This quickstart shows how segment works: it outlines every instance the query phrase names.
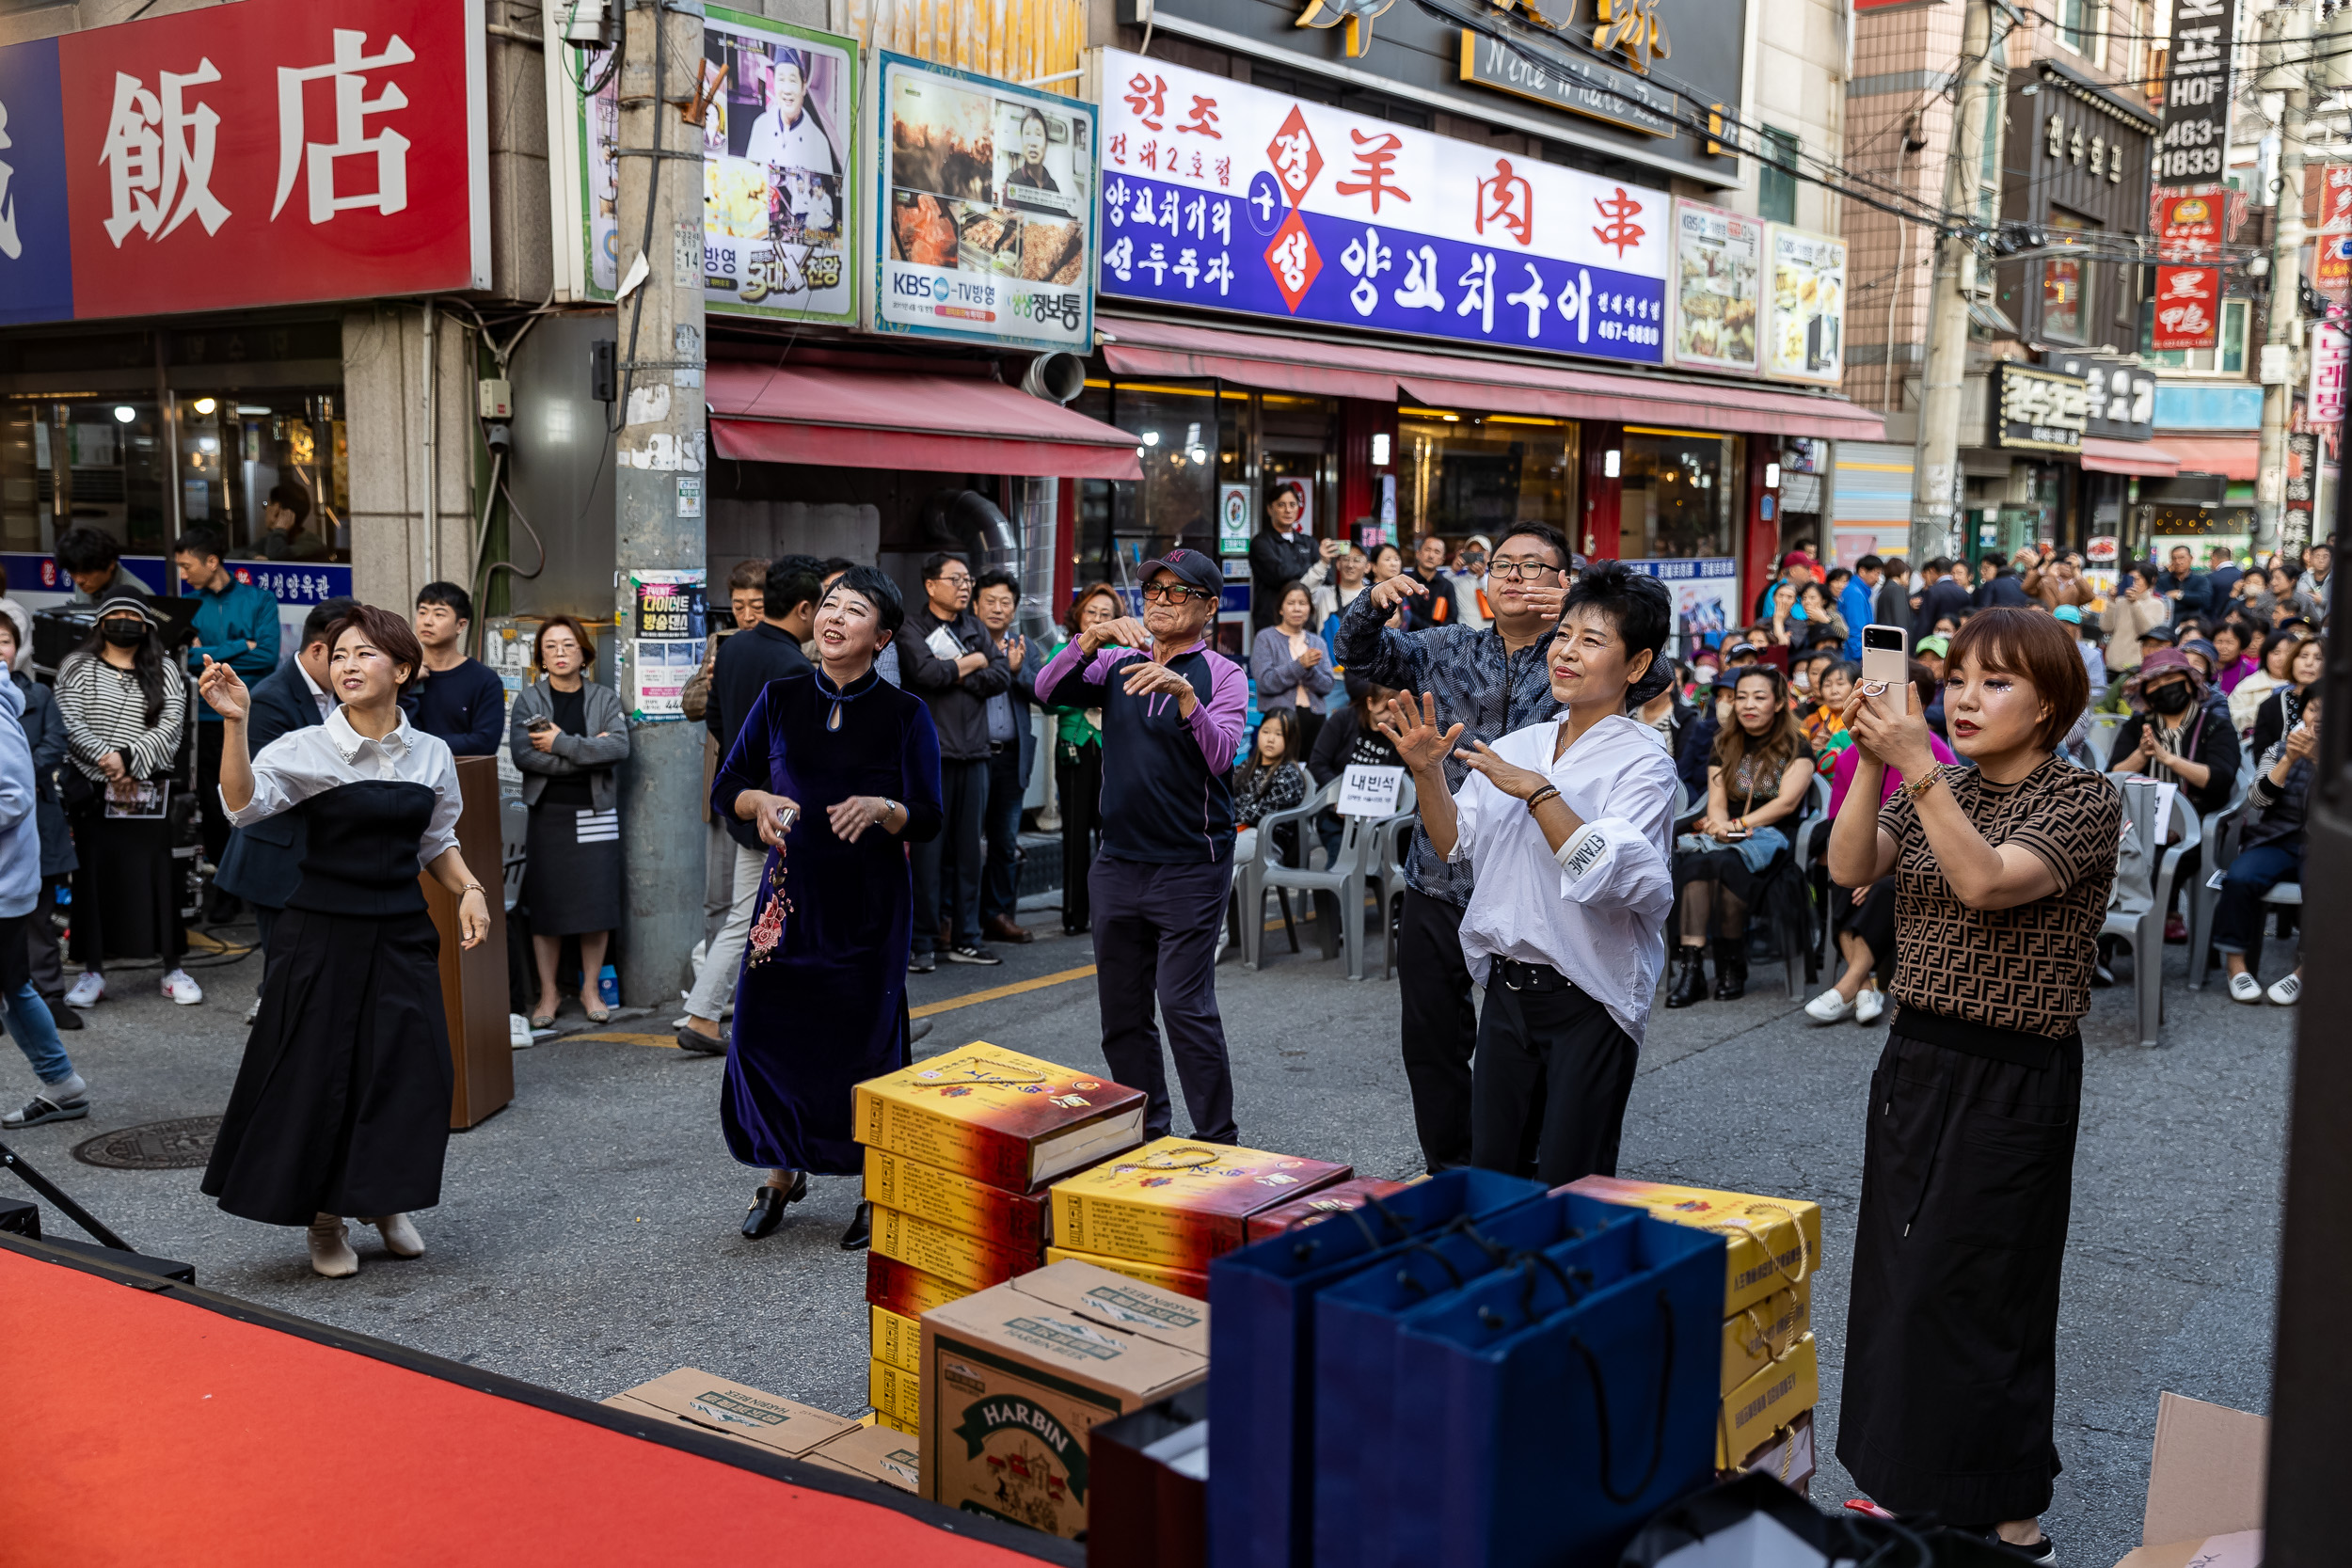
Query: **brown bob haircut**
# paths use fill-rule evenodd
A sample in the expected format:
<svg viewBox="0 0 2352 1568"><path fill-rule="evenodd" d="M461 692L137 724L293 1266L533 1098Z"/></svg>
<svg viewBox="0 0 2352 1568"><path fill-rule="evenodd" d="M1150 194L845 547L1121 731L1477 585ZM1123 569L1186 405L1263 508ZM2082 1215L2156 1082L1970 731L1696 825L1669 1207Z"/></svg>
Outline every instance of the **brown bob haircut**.
<svg viewBox="0 0 2352 1568"><path fill-rule="evenodd" d="M543 642L548 632L559 627L569 628L582 652L581 669L583 673L595 666L596 645L584 626L578 618L567 613L560 613L549 617L543 623L534 636L532 647L532 664L544 670Z"/></svg>
<svg viewBox="0 0 2352 1568"><path fill-rule="evenodd" d="M1126 602L1116 588L1106 582L1096 582L1083 588L1076 594L1065 621L1065 629L1073 640L1082 631L1081 619L1089 601L1098 596L1107 596L1112 600L1116 615L1123 616L1128 612Z"/></svg>
<svg viewBox="0 0 2352 1568"><path fill-rule="evenodd" d="M408 673L400 683L399 690L405 691L422 672L423 650L406 618L372 605L357 604L326 627L326 642L331 653L346 632L354 631L397 664L406 666Z"/></svg>
<svg viewBox="0 0 2352 1568"><path fill-rule="evenodd" d="M2036 735L2037 745L2055 752L2090 700L2088 673L2068 628L2049 612L2038 608L1993 607L1970 614L1954 636L1946 661L1947 678L1958 674L1972 658L1982 671L2002 673L2026 680L2048 707Z"/></svg>

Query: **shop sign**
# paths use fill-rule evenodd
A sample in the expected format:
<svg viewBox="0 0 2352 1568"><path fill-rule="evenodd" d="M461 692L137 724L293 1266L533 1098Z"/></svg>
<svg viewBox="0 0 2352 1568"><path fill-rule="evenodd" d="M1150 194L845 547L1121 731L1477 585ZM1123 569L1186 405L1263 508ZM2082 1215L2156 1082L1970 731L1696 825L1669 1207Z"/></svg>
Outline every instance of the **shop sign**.
<svg viewBox="0 0 2352 1568"><path fill-rule="evenodd" d="M2307 422L2313 427L2339 424L2344 419L2346 392L2347 363L2352 361L2352 338L2341 327L2314 323L2311 328L2310 352L2311 370L2307 396Z"/></svg>
<svg viewBox="0 0 2352 1568"><path fill-rule="evenodd" d="M2232 88L2232 64L2237 8L2236 0L2178 0L2174 7L2169 72L2165 86L2164 126L2156 146L2152 180L2156 187L2176 188L2219 182L2226 163Z"/></svg>
<svg viewBox="0 0 2352 1568"><path fill-rule="evenodd" d="M1759 370L1757 320L1765 225L1759 220L1678 198L1675 204L1674 325L1671 340L1673 358L1679 365L1751 372Z"/></svg>
<svg viewBox="0 0 2352 1568"><path fill-rule="evenodd" d="M1676 632L1680 640L1680 651L1686 657L1708 638L1740 625L1738 563L1735 558L1649 558L1626 561L1625 566L1663 581L1674 597Z"/></svg>
<svg viewBox="0 0 2352 1568"><path fill-rule="evenodd" d="M1503 40L1464 29L1460 38L1460 72L1463 82L1527 99L1657 136L1677 135L1677 96L1638 77L1570 53L1540 61Z"/></svg>
<svg viewBox="0 0 2352 1568"><path fill-rule="evenodd" d="M2218 267L2162 265L2157 266L2151 346L2157 351L2213 348L2217 343L2222 279Z"/></svg>
<svg viewBox="0 0 2352 1568"><path fill-rule="evenodd" d="M2224 241L2232 194L2216 185L2179 193L2158 191L2153 196L2153 230L2160 260L2189 262L2217 257Z"/></svg>
<svg viewBox="0 0 2352 1568"><path fill-rule="evenodd" d="M1775 224L1768 227L1769 308L1764 372L1772 377L1835 386L1842 379L1842 328L1847 246L1839 240Z"/></svg>
<svg viewBox="0 0 2352 1568"><path fill-rule="evenodd" d="M1092 277L1096 253L1097 110L1089 103L878 50L869 76L866 141L877 172L873 208L874 292L864 311L868 330L1030 349L1092 352Z"/></svg>
<svg viewBox="0 0 2352 1568"><path fill-rule="evenodd" d="M2352 234L2339 234L2321 237L2314 246L2313 283L2320 294L2340 305L2352 297Z"/></svg>
<svg viewBox="0 0 2352 1568"><path fill-rule="evenodd" d="M859 55L851 40L712 7L704 23L702 77L710 98L700 129L704 208L699 243L689 230L682 241L679 286L689 286L699 264L707 312L845 325L856 322L858 274L852 252L857 214L855 152ZM581 297L612 301L618 292L620 245L617 163L618 72L592 101L572 90L579 211L558 214L562 245L585 249ZM697 128L672 121L664 133L673 147L690 150ZM606 54L586 55L581 78L602 74Z"/></svg>
<svg viewBox="0 0 2352 1568"><path fill-rule="evenodd" d="M2003 448L2071 452L2078 451L2088 425L2088 394L2084 378L2003 360L1998 364L1991 444Z"/></svg>
<svg viewBox="0 0 2352 1568"><path fill-rule="evenodd" d="M1219 488L1218 532L1218 553L1222 556L1235 557L1246 556L1249 548L1253 522L1249 485L1237 483L1221 483Z"/></svg>
<svg viewBox="0 0 2352 1568"><path fill-rule="evenodd" d="M687 683L701 666L706 647L705 570L647 570L631 568L628 575L631 607L631 637L628 645L628 689L631 722L679 721L683 719L682 697Z"/></svg>
<svg viewBox="0 0 2352 1568"><path fill-rule="evenodd" d="M1667 194L1360 116L1114 49L1099 53L1104 122L1103 293L1162 303L1647 364L1663 363L1671 208Z"/></svg>
<svg viewBox="0 0 2352 1568"><path fill-rule="evenodd" d="M0 324L100 318L487 288L491 278L481 0L343 0L330 8L301 0L247 0L0 48Z"/></svg>
<svg viewBox="0 0 2352 1568"><path fill-rule="evenodd" d="M2127 361L2056 350L2044 352L2044 363L2070 375L2084 377L2087 436L2135 441L2153 440L2155 383L2153 373Z"/></svg>

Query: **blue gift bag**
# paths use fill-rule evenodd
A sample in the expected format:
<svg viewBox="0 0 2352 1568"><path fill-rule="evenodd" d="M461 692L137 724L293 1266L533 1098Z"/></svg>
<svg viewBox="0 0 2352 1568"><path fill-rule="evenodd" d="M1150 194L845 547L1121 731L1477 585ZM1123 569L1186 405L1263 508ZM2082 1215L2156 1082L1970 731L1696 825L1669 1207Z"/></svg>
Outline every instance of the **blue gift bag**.
<svg viewBox="0 0 2352 1568"><path fill-rule="evenodd" d="M1643 1521L1673 1499L1710 1482L1720 1393L1724 1238L1641 1215L1633 1227L1517 1259L1403 1326L1397 1337L1395 1431L1407 1446L1396 1460L1391 1550L1396 1560L1438 1568L1608 1568ZM1620 1235L1630 1243L1629 1266L1615 1282L1588 1289L1576 1273L1579 1252L1611 1245Z"/></svg>
<svg viewBox="0 0 2352 1568"><path fill-rule="evenodd" d="M1562 1191L1486 1221L1459 1220L1323 1291L1315 1300L1313 1556L1316 1568L1370 1568L1390 1560L1392 1469L1406 1447L1394 1428L1395 1339L1400 1325L1436 1309L1471 1280L1491 1273L1517 1255L1586 1239L1613 1226L1629 1228L1637 1211ZM1629 1260L1630 1243L1616 1250ZM1622 1261L1604 1279L1622 1275Z"/></svg>
<svg viewBox="0 0 2352 1568"><path fill-rule="evenodd" d="M1359 1210L1237 1249L1211 1262L1211 1314L1209 1550L1212 1568L1287 1568L1307 1563L1311 1548L1313 1301L1319 1292L1460 1218L1487 1219L1547 1196L1540 1182L1494 1172L1462 1169L1444 1173Z"/></svg>

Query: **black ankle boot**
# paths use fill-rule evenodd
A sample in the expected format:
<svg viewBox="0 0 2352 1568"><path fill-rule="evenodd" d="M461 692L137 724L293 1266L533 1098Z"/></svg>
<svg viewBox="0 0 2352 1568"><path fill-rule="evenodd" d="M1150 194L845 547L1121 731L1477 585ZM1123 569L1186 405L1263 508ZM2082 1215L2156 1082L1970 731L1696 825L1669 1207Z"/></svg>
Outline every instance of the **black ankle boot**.
<svg viewBox="0 0 2352 1568"><path fill-rule="evenodd" d="M1668 993L1665 1005L1670 1008L1685 1007L1706 997L1706 974L1702 947L1677 944L1672 952Z"/></svg>
<svg viewBox="0 0 2352 1568"><path fill-rule="evenodd" d="M1713 994L1717 1000L1733 1000L1743 996L1747 975L1746 939L1744 935L1734 938L1718 938L1715 944L1716 979Z"/></svg>

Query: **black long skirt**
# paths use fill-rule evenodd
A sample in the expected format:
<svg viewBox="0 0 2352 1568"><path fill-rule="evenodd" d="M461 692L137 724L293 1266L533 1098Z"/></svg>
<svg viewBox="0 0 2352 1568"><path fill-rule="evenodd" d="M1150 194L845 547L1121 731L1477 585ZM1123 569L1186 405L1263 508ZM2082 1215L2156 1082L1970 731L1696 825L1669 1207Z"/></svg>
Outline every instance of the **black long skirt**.
<svg viewBox="0 0 2352 1568"><path fill-rule="evenodd" d="M201 1187L230 1213L270 1225L308 1225L321 1212L367 1218L432 1208L438 1200L453 1093L453 1067L437 968L439 936L424 911L378 919L342 917L289 908L276 920L262 1001Z"/></svg>
<svg viewBox="0 0 2352 1568"><path fill-rule="evenodd" d="M1853 1264L1837 1457L1870 1497L1899 1513L1933 1513L1947 1523L1974 1526L2036 1517L2048 1507L2060 1464L2054 1443L2055 1341L2082 1083L2080 1043L2060 1046L2048 1068L2035 1069L1891 1034L1873 1076Z"/></svg>

